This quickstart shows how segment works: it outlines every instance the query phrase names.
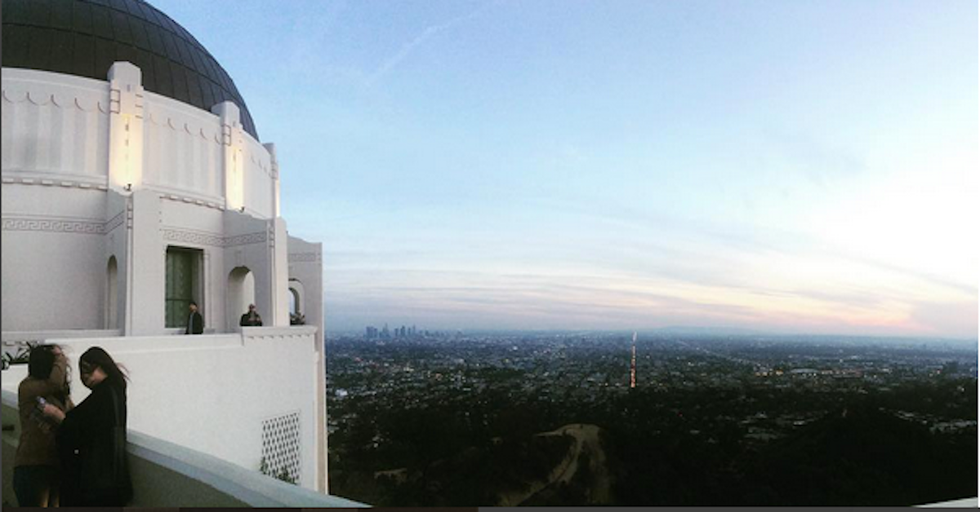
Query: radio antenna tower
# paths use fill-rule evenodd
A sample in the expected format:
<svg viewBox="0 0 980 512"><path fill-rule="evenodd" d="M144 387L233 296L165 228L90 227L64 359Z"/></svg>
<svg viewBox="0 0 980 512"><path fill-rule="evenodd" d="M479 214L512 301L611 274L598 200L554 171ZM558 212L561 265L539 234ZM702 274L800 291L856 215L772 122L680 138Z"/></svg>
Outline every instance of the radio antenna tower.
<svg viewBox="0 0 980 512"><path fill-rule="evenodd" d="M632 389L636 387L636 345L637 333L634 331L632 341L632 355L631 359L630 380L630 388Z"/></svg>

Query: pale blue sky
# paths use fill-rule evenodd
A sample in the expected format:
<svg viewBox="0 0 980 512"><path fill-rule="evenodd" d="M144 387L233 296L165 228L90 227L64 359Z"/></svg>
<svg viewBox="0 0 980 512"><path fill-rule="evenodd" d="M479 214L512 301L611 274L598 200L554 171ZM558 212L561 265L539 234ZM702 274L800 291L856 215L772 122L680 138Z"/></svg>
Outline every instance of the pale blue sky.
<svg viewBox="0 0 980 512"><path fill-rule="evenodd" d="M176 1L151 2L191 31L229 71L249 105L263 142L276 142L282 174L283 213L292 234L324 243L327 330L360 329L365 325L413 323L422 328L638 329L674 325L726 326L796 332L976 337L978 268L978 98L977 5L976 1L515 1Z"/></svg>

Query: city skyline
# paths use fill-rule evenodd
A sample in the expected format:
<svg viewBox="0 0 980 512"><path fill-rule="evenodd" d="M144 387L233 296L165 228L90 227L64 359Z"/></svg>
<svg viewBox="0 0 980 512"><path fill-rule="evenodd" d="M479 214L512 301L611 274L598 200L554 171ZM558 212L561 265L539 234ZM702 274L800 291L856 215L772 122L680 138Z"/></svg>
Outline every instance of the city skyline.
<svg viewBox="0 0 980 512"><path fill-rule="evenodd" d="M326 330L360 330L380 318L438 329L647 329L683 325L796 333L977 338L977 223L977 6L975 2L684 3L450 2L407 3L231 2L188 3L153 1L191 31L228 69L252 112L261 140L275 142L281 156L283 213L295 235L324 241ZM273 63L257 73L254 62Z"/></svg>

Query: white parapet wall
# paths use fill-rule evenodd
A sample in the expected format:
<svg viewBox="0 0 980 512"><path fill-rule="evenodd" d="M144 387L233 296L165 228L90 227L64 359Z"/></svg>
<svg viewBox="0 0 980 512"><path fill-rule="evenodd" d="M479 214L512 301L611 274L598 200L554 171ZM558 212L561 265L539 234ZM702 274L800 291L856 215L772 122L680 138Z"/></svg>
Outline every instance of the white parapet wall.
<svg viewBox="0 0 980 512"><path fill-rule="evenodd" d="M133 507L287 507L359 508L367 505L342 498L326 495L279 481L198 451L129 429L127 448L134 490ZM13 460L19 441L19 422L16 393L5 389L3 393L3 506L16 505L12 484Z"/></svg>
<svg viewBox="0 0 980 512"><path fill-rule="evenodd" d="M128 369L130 380L128 391L129 425L131 430L213 456L250 471L259 471L264 457L272 472L286 468L302 487L313 490L325 479L317 460L319 414L324 410L317 401L326 399L317 379L319 353L314 326L244 328L242 333L192 336L180 335L163 336L47 339L64 347L76 376L79 356L91 346L100 346ZM14 392L26 373L26 365L16 365L3 372L2 388ZM79 404L89 391L76 379L72 383L72 398Z"/></svg>

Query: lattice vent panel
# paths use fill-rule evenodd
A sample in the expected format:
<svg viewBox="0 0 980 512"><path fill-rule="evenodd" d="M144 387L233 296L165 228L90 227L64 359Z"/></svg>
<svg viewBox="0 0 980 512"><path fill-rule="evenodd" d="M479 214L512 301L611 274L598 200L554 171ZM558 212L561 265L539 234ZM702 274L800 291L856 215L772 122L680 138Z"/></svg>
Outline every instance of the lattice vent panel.
<svg viewBox="0 0 980 512"><path fill-rule="evenodd" d="M262 456L265 462L267 474L279 478L286 475L294 483L300 483L300 414L296 412L267 419L262 422Z"/></svg>

